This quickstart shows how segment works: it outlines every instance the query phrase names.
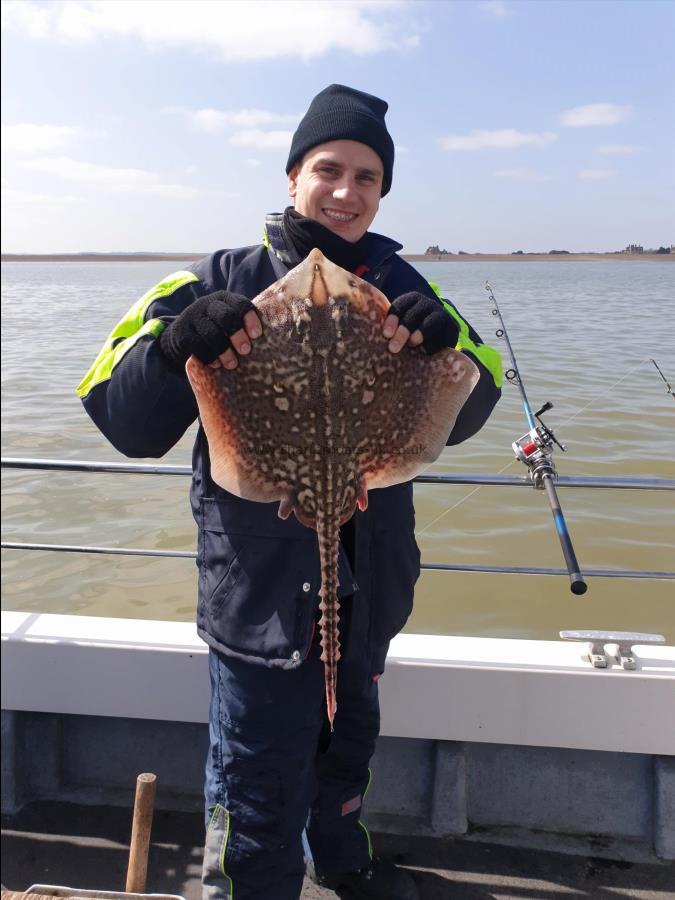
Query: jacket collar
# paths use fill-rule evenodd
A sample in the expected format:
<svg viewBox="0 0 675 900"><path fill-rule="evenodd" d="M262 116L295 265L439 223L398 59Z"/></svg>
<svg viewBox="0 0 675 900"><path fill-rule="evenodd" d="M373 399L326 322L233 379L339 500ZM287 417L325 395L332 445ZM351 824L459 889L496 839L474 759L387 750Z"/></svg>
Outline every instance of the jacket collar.
<svg viewBox="0 0 675 900"><path fill-rule="evenodd" d="M291 268L297 265L301 260L286 233L283 223L283 213L273 213L266 216L265 225L263 233L263 242L281 261ZM402 249L402 245L388 237L372 232L368 232L363 264L369 269L379 266L396 253Z"/></svg>

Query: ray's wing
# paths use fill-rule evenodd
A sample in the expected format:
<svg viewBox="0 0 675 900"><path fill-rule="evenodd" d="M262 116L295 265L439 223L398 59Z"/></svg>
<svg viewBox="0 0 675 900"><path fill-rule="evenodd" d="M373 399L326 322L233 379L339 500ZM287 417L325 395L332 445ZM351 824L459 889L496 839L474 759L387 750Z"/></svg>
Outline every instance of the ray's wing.
<svg viewBox="0 0 675 900"><path fill-rule="evenodd" d="M259 435L244 427L228 401L232 392L227 380L227 373L222 369L212 369L193 356L187 362L186 371L198 404L200 418L207 438L211 468L211 476L215 482L229 492L246 499L262 502L270 502L281 498L281 487L267 478L264 466L255 465L257 455L263 458L264 448ZM246 392L238 391L241 402L246 403Z"/></svg>
<svg viewBox="0 0 675 900"><path fill-rule="evenodd" d="M438 458L455 423L458 414L479 379L478 369L470 359L457 351L449 349L427 358L422 350L405 347L397 356L399 365L395 369L391 394L381 400L381 413L378 418L388 439L381 440L378 434L360 460L366 489L385 487L412 479Z"/></svg>
<svg viewBox="0 0 675 900"><path fill-rule="evenodd" d="M307 388L307 374L301 346L293 336L293 325L274 291L274 285L255 300L263 328L263 336L253 342L250 355L239 357L239 364L236 370L213 369L193 357L188 360L186 371L197 400L200 416L208 441L212 477L217 484L238 496L252 501L269 502L286 498L292 491L306 465L305 447L309 440L311 395Z"/></svg>
<svg viewBox="0 0 675 900"><path fill-rule="evenodd" d="M359 476L365 490L384 487L411 479L439 456L453 427L458 414L479 378L478 369L468 357L450 348L430 357L422 349L405 347L399 354L392 354L387 348L388 342L381 333L381 324L389 304L380 292L368 285L359 290L361 301L351 305L351 338L347 365L344 375L345 402L349 413L353 444L357 451Z"/></svg>

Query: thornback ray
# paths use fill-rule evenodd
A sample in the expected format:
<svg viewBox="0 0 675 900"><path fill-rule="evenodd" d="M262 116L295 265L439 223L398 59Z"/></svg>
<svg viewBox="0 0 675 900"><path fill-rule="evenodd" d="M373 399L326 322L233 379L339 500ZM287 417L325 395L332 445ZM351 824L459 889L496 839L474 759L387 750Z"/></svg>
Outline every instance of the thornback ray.
<svg viewBox="0 0 675 900"><path fill-rule="evenodd" d="M286 518L293 512L301 523L317 531L321 572L320 603L321 658L325 669L327 711L332 729L336 710L337 667L340 656L338 629L338 575L339 529L358 509L366 510L368 491L410 480L439 457L459 413L479 378L477 367L468 357L450 348L429 356L420 348L405 347L398 355L390 352L381 327L391 304L378 289L327 260L317 248L299 265L253 300L263 327L263 336L253 341L250 354L239 357L237 369L212 368L191 356L186 366L209 447L211 477L222 488L244 499L261 502L279 501L279 517Z"/></svg>

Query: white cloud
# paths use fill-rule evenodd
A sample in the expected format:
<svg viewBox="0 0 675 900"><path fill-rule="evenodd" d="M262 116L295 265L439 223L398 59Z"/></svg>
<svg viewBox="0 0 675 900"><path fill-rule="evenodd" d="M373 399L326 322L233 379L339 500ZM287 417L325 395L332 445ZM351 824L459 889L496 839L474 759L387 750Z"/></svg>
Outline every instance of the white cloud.
<svg viewBox="0 0 675 900"><path fill-rule="evenodd" d="M227 114L214 109L207 108L195 112L190 115L194 126L199 130L210 133L218 132L223 130L227 123Z"/></svg>
<svg viewBox="0 0 675 900"><path fill-rule="evenodd" d="M2 150L27 153L36 152L47 152L62 149L82 135L82 129L70 126L61 126L27 123L20 123L11 125L1 125Z"/></svg>
<svg viewBox="0 0 675 900"><path fill-rule="evenodd" d="M482 4L485 11L497 18L505 18L514 14L513 10L507 6L504 0L486 0L486 2Z"/></svg>
<svg viewBox="0 0 675 900"><path fill-rule="evenodd" d="M585 127L611 125L624 121L629 115L632 107L606 103L597 103L573 108L561 114L559 120L561 125L567 127Z"/></svg>
<svg viewBox="0 0 675 900"><path fill-rule="evenodd" d="M237 132L228 138L228 142L234 146L249 147L253 147L259 149L289 149L291 142L293 133L290 131L265 131L257 129L250 129Z"/></svg>
<svg viewBox="0 0 675 900"><path fill-rule="evenodd" d="M19 167L40 172L66 180L107 190L155 194L162 196L181 198L195 197L203 192L188 186L162 182L157 174L146 170L134 168L118 168L80 161L61 156L62 157L45 157L24 161L17 164Z"/></svg>
<svg viewBox="0 0 675 900"><path fill-rule="evenodd" d="M245 164L250 167L255 168L260 167L262 164L261 160L252 158L245 160Z"/></svg>
<svg viewBox="0 0 675 900"><path fill-rule="evenodd" d="M19 32L33 38L43 38L48 36L50 29L51 11L33 2L22 2L22 0L5 0L2 4L2 28Z"/></svg>
<svg viewBox="0 0 675 900"><path fill-rule="evenodd" d="M539 174L528 168L524 167L518 168L504 169L493 172L496 177L508 178L526 181L546 181L551 180L551 176Z"/></svg>
<svg viewBox="0 0 675 900"><path fill-rule="evenodd" d="M405 14L407 4L394 0L325 0L311 3L299 0L171 0L161 3L156 0L136 0L122 3L117 0L54 0L45 6L31 0L3 2L3 27L37 38L58 38L66 41L88 43L103 38L137 37L152 48L189 46L202 53L209 48L218 52L223 59L233 61L270 59L283 57L307 60L314 59L336 48L364 56L388 50L415 47L420 42L411 17Z"/></svg>
<svg viewBox="0 0 675 900"><path fill-rule="evenodd" d="M211 108L207 108L190 113L190 117L193 123L198 129L209 132L216 132L221 131L228 127L233 127L241 129L251 129L263 125L270 125L297 124L301 118L301 114L282 114L253 108L234 111L223 111Z"/></svg>
<svg viewBox="0 0 675 900"><path fill-rule="evenodd" d="M511 149L527 145L542 147L549 145L557 139L557 135L553 132L527 133L520 132L514 129L502 129L500 130L474 130L468 135L448 135L438 139L442 148L446 150L472 150L486 148Z"/></svg>
<svg viewBox="0 0 675 900"><path fill-rule="evenodd" d="M64 195L48 194L25 191L8 188L3 188L2 193L2 203L36 204L43 205L48 203L65 204L79 204L85 202L84 198L73 195Z"/></svg>
<svg viewBox="0 0 675 900"><path fill-rule="evenodd" d="M72 181L105 185L114 185L125 184L132 185L147 184L158 180L156 175L145 170L133 168L117 168L84 162L61 156L62 157L45 157L19 163L20 167L43 172Z"/></svg>
<svg viewBox="0 0 675 900"><path fill-rule="evenodd" d="M584 169L578 172L578 177L581 179L605 179L613 176L616 174L616 170L599 169Z"/></svg>
<svg viewBox="0 0 675 900"><path fill-rule="evenodd" d="M595 147L595 152L598 153L612 155L633 155L639 153L643 149L639 146L633 145L609 144L611 145L601 145Z"/></svg>

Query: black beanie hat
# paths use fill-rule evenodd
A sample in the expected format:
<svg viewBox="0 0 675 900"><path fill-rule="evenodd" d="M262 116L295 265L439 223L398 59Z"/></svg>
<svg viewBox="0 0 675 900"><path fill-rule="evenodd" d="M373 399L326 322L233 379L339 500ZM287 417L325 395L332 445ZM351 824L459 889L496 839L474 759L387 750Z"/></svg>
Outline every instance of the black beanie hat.
<svg viewBox="0 0 675 900"><path fill-rule="evenodd" d="M332 84L315 96L294 134L286 169L287 175L312 147L334 140L354 140L371 147L379 156L383 164L384 172L381 196L385 196L391 188L394 154L394 144L387 130L384 117L389 105L375 96L338 84Z"/></svg>

